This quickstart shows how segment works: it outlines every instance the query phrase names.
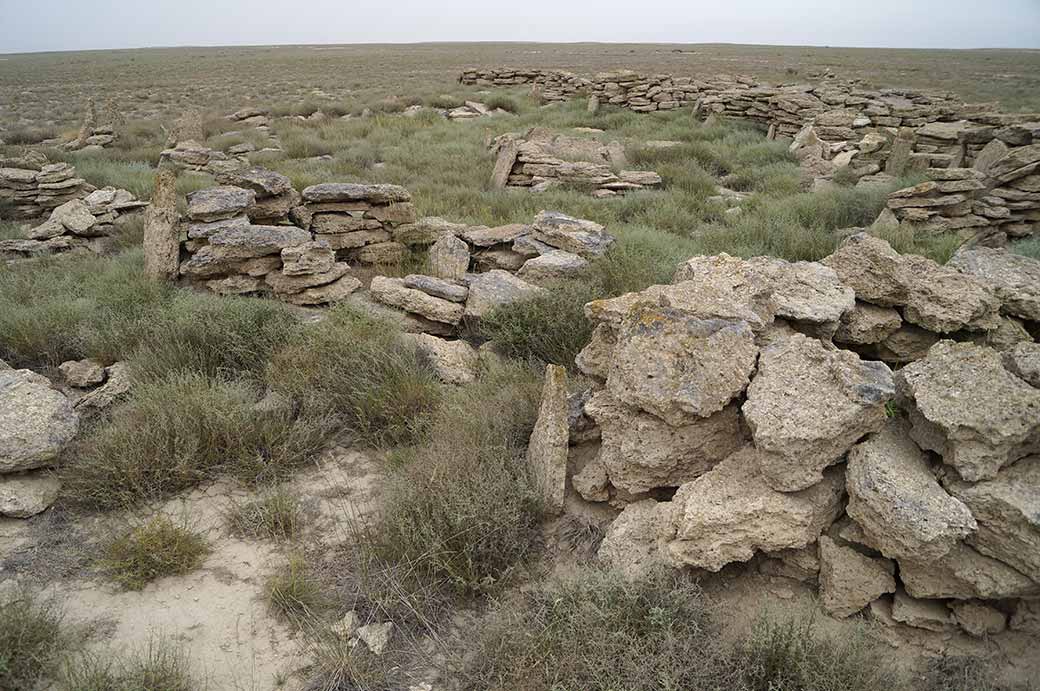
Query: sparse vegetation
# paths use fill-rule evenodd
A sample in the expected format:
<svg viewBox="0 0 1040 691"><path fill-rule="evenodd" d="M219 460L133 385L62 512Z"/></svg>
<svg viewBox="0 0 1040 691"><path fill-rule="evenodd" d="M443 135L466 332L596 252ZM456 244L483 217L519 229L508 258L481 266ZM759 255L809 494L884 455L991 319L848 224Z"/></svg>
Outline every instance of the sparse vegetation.
<svg viewBox="0 0 1040 691"><path fill-rule="evenodd" d="M325 591L325 586L319 579L302 556L296 555L290 557L286 565L275 574L268 579L266 586L266 595L272 610L281 617L297 625L315 621L328 607L330 603Z"/></svg>
<svg viewBox="0 0 1040 691"><path fill-rule="evenodd" d="M256 500L233 505L229 510L227 516L230 529L234 534L247 537L281 540L289 540L297 536L304 527L308 514L299 496L284 486L263 492Z"/></svg>
<svg viewBox="0 0 1040 691"><path fill-rule="evenodd" d="M191 662L184 648L167 637L153 635L142 647L131 653L108 652L102 653L84 653L69 660L64 664L59 675L59 688L64 691L205 691L206 685L191 671Z"/></svg>
<svg viewBox="0 0 1040 691"><path fill-rule="evenodd" d="M53 669L70 644L63 630L63 616L57 604L27 590L22 590L0 597L0 691L22 691L34 687L39 678Z"/></svg>
<svg viewBox="0 0 1040 691"><path fill-rule="evenodd" d="M103 555L99 562L100 568L119 584L129 590L139 590L152 581L168 576L183 575L197 568L210 550L203 535L195 531L185 523L177 523L167 516L159 515L110 539L103 547Z"/></svg>

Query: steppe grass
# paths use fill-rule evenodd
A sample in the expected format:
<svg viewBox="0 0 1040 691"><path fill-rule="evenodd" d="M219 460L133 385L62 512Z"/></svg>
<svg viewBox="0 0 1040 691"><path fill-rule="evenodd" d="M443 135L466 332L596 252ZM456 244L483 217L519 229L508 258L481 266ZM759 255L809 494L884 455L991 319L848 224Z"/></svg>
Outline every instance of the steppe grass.
<svg viewBox="0 0 1040 691"><path fill-rule="evenodd" d="M1009 247L1010 251L1028 257L1035 259L1040 260L1040 237L1034 237L1029 239L1021 240L1011 243Z"/></svg>
<svg viewBox="0 0 1040 691"><path fill-rule="evenodd" d="M535 420L541 389L541 374L521 364L507 364L487 370L478 381L449 393L433 416L424 439L413 448L399 453L385 493L383 510L368 539L373 550L384 562L406 564L412 572L447 584L461 594L491 590L521 566L526 558L535 553L539 538L540 505L523 455Z"/></svg>
<svg viewBox="0 0 1040 691"><path fill-rule="evenodd" d="M25 239L26 236L23 228L23 224L17 222L0 220L0 240L19 239ZM3 210L0 208L0 219L3 219Z"/></svg>
<svg viewBox="0 0 1040 691"><path fill-rule="evenodd" d="M167 516L159 515L142 524L115 535L102 546L102 555L98 563L102 571L127 590L141 590L149 583L163 577L186 574L198 567L209 552L207 539L184 522L176 522Z"/></svg>
<svg viewBox="0 0 1040 691"><path fill-rule="evenodd" d="M247 383L208 378L196 372L180 372L135 388L130 399L113 410L104 424L94 425L68 450L68 461L61 469L65 497L69 503L104 509L119 508L151 499L160 499L221 475L230 475L249 485L264 485L283 479L318 453L327 437L329 422L318 416L303 418L284 408L263 413L254 409L259 392Z"/></svg>
<svg viewBox="0 0 1040 691"><path fill-rule="evenodd" d="M292 555L286 564L268 579L265 588L266 597L271 610L278 616L298 626L318 620L331 604L325 585L313 571L305 558L299 555Z"/></svg>
<svg viewBox="0 0 1040 691"><path fill-rule="evenodd" d="M168 637L152 636L142 647L129 653L109 651L103 652L84 653L65 661L58 676L58 690L66 691L204 691L208 686L192 672L190 659L184 647Z"/></svg>
<svg viewBox="0 0 1040 691"><path fill-rule="evenodd" d="M429 366L412 346L401 339L399 330L391 322L370 316L348 305L342 305L330 310L322 322L299 328L288 342L272 355L267 370L267 381L271 388L295 401L308 415L323 415L332 420L336 427L360 443L378 446L410 443L422 435L432 411L436 410L442 395L442 388Z"/></svg>
<svg viewBox="0 0 1040 691"><path fill-rule="evenodd" d="M34 687L39 678L54 668L70 644L64 628L62 611L56 603L27 590L19 590L0 598L0 691L23 691Z"/></svg>
<svg viewBox="0 0 1040 691"><path fill-rule="evenodd" d="M283 486L266 490L256 500L234 504L227 512L227 522L232 533L239 536L284 541L294 539L303 529L309 517L300 496Z"/></svg>

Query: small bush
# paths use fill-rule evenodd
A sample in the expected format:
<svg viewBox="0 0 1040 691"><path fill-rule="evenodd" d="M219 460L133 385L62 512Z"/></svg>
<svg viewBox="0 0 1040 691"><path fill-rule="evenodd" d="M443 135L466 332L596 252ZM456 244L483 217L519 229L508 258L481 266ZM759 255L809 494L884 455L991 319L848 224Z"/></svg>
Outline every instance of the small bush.
<svg viewBox="0 0 1040 691"><path fill-rule="evenodd" d="M61 472L68 502L98 508L120 508L151 499L160 499L226 472L248 484L264 484L278 481L320 451L330 426L320 415L303 418L287 408L264 413L252 410L258 394L247 384L210 379L196 373L178 373L159 380L137 383L131 399L114 410L106 424L93 427L75 443Z"/></svg>
<svg viewBox="0 0 1040 691"><path fill-rule="evenodd" d="M1035 259L1040 260L1040 236L1030 238L1017 241L1010 244L1009 248L1012 252Z"/></svg>
<svg viewBox="0 0 1040 691"><path fill-rule="evenodd" d="M585 691L646 691L664 689L732 689L727 683L726 655L720 644L710 610L698 587L684 577L662 576L629 583L614 573L586 569L574 576L524 592L494 606L487 622L474 630L465 643L466 653L455 669L462 689L488 691L553 691L557 689L581 689Z"/></svg>
<svg viewBox="0 0 1040 691"><path fill-rule="evenodd" d="M480 320L478 331L482 337L491 340L509 356L521 359L534 359L543 362L561 365L573 369L575 356L587 345L591 337L592 325L585 317L583 310L585 304L600 297L598 287L593 283L578 280L562 282L549 287L548 291L532 298L514 302L496 308Z"/></svg>
<svg viewBox="0 0 1040 691"><path fill-rule="evenodd" d="M205 538L184 524L179 525L166 516L156 516L144 524L115 537L104 546L100 567L113 579L128 590L140 590L149 583L162 577L186 574L199 566L209 551Z"/></svg>
<svg viewBox="0 0 1040 691"><path fill-rule="evenodd" d="M364 314L344 305L329 311L326 320L299 330L282 349L275 353L266 374L272 388L290 397L310 414L320 414L335 420L338 426L361 442L376 445L391 445L413 441L421 435L430 414L441 400L441 387L432 371L412 346L402 340L399 331L390 323Z"/></svg>
<svg viewBox="0 0 1040 691"><path fill-rule="evenodd" d="M153 636L143 648L130 654L110 653L91 653L83 654L66 662L59 675L60 689L70 691L199 691L206 687L192 674L190 660L185 649L175 642L163 637Z"/></svg>
<svg viewBox="0 0 1040 691"><path fill-rule="evenodd" d="M901 678L888 661L890 654L864 627L845 633L839 638L823 634L816 627L814 614L797 616L775 617L767 612L757 619L742 647L736 654L735 663L740 672L744 688L750 691L771 691L775 689L794 691L870 691L901 688Z"/></svg>
<svg viewBox="0 0 1040 691"><path fill-rule="evenodd" d="M510 113L517 113L521 110L518 102L511 96L503 94L494 94L483 100L488 109L492 110L501 109Z"/></svg>
<svg viewBox="0 0 1040 691"><path fill-rule="evenodd" d="M41 599L30 591L22 591L0 601L0 691L18 691L34 688L38 679L52 668L59 660L69 643L62 631L62 613L55 603Z"/></svg>
<svg viewBox="0 0 1040 691"><path fill-rule="evenodd" d="M26 234L22 224L14 222L0 220L0 240L17 239L26 239ZM3 219L3 209L0 207L0 219Z"/></svg>
<svg viewBox="0 0 1040 691"><path fill-rule="evenodd" d="M302 529L307 518L302 502L297 495L283 487L265 492L258 500L234 506L229 512L227 517L230 529L234 534L247 537L286 540L296 537Z"/></svg>
<svg viewBox="0 0 1040 691"><path fill-rule="evenodd" d="M265 591L270 605L275 613L289 621L299 625L313 621L321 616L331 603L324 590L324 585L312 571L302 556L292 556L286 566L268 580Z"/></svg>
<svg viewBox="0 0 1040 691"><path fill-rule="evenodd" d="M368 539L382 561L406 563L412 571L449 584L464 594L491 589L535 551L539 538L540 506L523 456L536 417L541 388L541 377L524 366L514 365L487 372L479 381L451 393L432 419L425 441L406 455L390 479L382 515Z"/></svg>

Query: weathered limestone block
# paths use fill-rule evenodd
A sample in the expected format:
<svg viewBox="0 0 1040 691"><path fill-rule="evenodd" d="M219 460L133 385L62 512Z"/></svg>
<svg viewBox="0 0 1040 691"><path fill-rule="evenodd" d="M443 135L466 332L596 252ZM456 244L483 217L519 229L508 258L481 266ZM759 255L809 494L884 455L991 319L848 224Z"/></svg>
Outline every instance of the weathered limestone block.
<svg viewBox="0 0 1040 691"><path fill-rule="evenodd" d="M852 289L842 285L835 271L817 262L797 262L791 263L775 258L757 257L746 261L772 283L773 289L772 297L776 316L794 321L816 324L836 324L844 314L852 309L855 303L855 295Z"/></svg>
<svg viewBox="0 0 1040 691"><path fill-rule="evenodd" d="M525 224L516 223L491 228L484 226L474 226L466 227L458 236L474 247L482 248L511 243L521 237L529 235L532 231L531 227Z"/></svg>
<svg viewBox="0 0 1040 691"><path fill-rule="evenodd" d="M609 375L613 354L613 350L616 344L616 336L613 329L607 324L601 323L594 328L589 342L575 358L575 363L581 372L592 378L605 382Z"/></svg>
<svg viewBox="0 0 1040 691"><path fill-rule="evenodd" d="M972 344L941 341L930 349L926 358L910 364L899 371L896 378L900 396L906 400L913 438L921 447L941 454L944 462L956 468L961 477L970 482L995 478L1000 469L1020 458L1040 450L1040 392L1003 368L999 352Z"/></svg>
<svg viewBox="0 0 1040 691"><path fill-rule="evenodd" d="M68 385L77 388L92 388L101 384L105 381L106 375L103 365L95 360L89 359L65 362L58 366Z"/></svg>
<svg viewBox="0 0 1040 691"><path fill-rule="evenodd" d="M333 282L308 288L296 293L286 294L279 296L282 300L292 304L305 306L335 303L346 299L362 286L361 281L352 275L344 275Z"/></svg>
<svg viewBox="0 0 1040 691"><path fill-rule="evenodd" d="M941 339L939 335L916 326L905 323L876 346L878 355L885 363L904 364L925 358L929 349Z"/></svg>
<svg viewBox="0 0 1040 691"><path fill-rule="evenodd" d="M843 473L840 468L827 469L820 483L800 492L784 493L773 490L766 482L760 471L754 447L745 447L696 479L680 487L673 499L676 537L668 544L671 559L677 564L717 571L728 563L747 561L758 551L772 552L805 547L818 539L823 531L840 515L844 496Z"/></svg>
<svg viewBox="0 0 1040 691"><path fill-rule="evenodd" d="M458 303L464 303L468 296L468 287L438 278L430 276L412 274L404 277L404 285L409 288L420 290L432 296Z"/></svg>
<svg viewBox="0 0 1040 691"><path fill-rule="evenodd" d="M209 237L209 245L201 249L195 256L209 249L224 259L246 259L279 253L286 248L304 244L311 241L310 233L292 226L263 226L252 225L243 227L235 226L216 233Z"/></svg>
<svg viewBox="0 0 1040 691"><path fill-rule="evenodd" d="M1011 349L1003 353L1003 363L1006 369L1036 388L1040 388L1040 343L1026 342L1019 342Z"/></svg>
<svg viewBox="0 0 1040 691"><path fill-rule="evenodd" d="M506 271L499 269L494 269L483 273L466 275L465 280L469 287L469 294L465 307L465 317L478 319L484 316L494 308L520 300L534 297L542 293L544 289L527 282Z"/></svg>
<svg viewBox="0 0 1040 691"><path fill-rule="evenodd" d="M224 230L235 227L243 228L251 225L249 218L242 215L210 222L185 223L187 238L192 239L207 239L211 236ZM156 207L159 187L164 184L157 181L156 192L153 192L151 207ZM164 208L173 210L175 216L176 208L175 202L172 207L167 204ZM176 229L172 234L176 237Z"/></svg>
<svg viewBox="0 0 1040 691"><path fill-rule="evenodd" d="M475 380L479 362L477 351L465 341L461 340L450 341L430 334L423 333L407 334L402 337L414 345L421 354L430 364L438 378L445 383L460 385L469 383Z"/></svg>
<svg viewBox="0 0 1040 691"><path fill-rule="evenodd" d="M603 321L596 313L613 304L624 306L634 295L636 299L654 299L658 304L683 308L702 317L746 321L757 334L773 321L776 311L774 282L763 271L760 265L721 253L714 256L696 256L680 264L673 279L673 286L653 286L642 292L619 297L613 300L595 302L586 307L587 316ZM598 309L590 310L595 305ZM616 308L609 311L617 312Z"/></svg>
<svg viewBox="0 0 1040 691"><path fill-rule="evenodd" d="M1040 634L1040 599L1032 600L1023 599L1018 602L1009 623L1009 628L1016 631L1022 631L1036 634Z"/></svg>
<svg viewBox="0 0 1040 691"><path fill-rule="evenodd" d="M908 296L903 313L906 321L939 333L949 333L960 329L985 330L996 328L1000 306L1000 302L992 290L980 281L951 269L941 267L929 259L908 254L904 258L908 276L912 277Z"/></svg>
<svg viewBox="0 0 1040 691"><path fill-rule="evenodd" d="M976 522L966 504L946 493L935 478L925 453L921 451L909 436L908 424L900 419L893 419L878 433L849 450L846 471L846 485L849 496L847 511L884 555L891 558L911 558L922 561L939 558L947 553L977 528Z"/></svg>
<svg viewBox="0 0 1040 691"><path fill-rule="evenodd" d="M266 287L262 277L250 276L246 274L240 274L236 273L225 277L204 281L207 289L219 295L244 295L263 291Z"/></svg>
<svg viewBox="0 0 1040 691"><path fill-rule="evenodd" d="M310 229L316 233L324 235L357 234L368 230L372 236L381 231L383 240L389 240L390 234L384 231L380 222L374 219L363 218L361 211L349 213L315 213L310 224Z"/></svg>
<svg viewBox="0 0 1040 691"><path fill-rule="evenodd" d="M685 424L695 417L708 417L721 410L747 387L754 368L758 350L751 327L745 322L698 317L679 308L659 307L642 302L631 309L619 328L606 387L622 401L658 416L673 426Z"/></svg>
<svg viewBox="0 0 1040 691"><path fill-rule="evenodd" d="M585 500L591 502L605 502L609 500L609 491L610 483L605 466L597 458L588 462L576 473L571 478L571 484L575 491ZM572 431L572 441L574 435Z"/></svg>
<svg viewBox="0 0 1040 691"><path fill-rule="evenodd" d="M875 558L864 555L849 547L841 545L825 535L819 538L820 574L820 597L824 609L833 616L843 618L856 613L884 594L896 592L893 563L888 560Z"/></svg>
<svg viewBox="0 0 1040 691"><path fill-rule="evenodd" d="M39 468L53 463L79 430L79 417L66 397L51 387L48 379L29 370L0 369L0 474Z"/></svg>
<svg viewBox="0 0 1040 691"><path fill-rule="evenodd" d="M258 199L272 197L284 194L293 190L292 182L288 177L277 172L260 167L256 166L232 171L217 176L220 182L225 185L252 190Z"/></svg>
<svg viewBox="0 0 1040 691"><path fill-rule="evenodd" d="M1015 569L997 560L981 554L965 544L961 544L939 559L927 564L907 559L899 559L900 577L908 593L916 598L935 599L1001 599L1023 597L1035 597L1040 594L1040 585Z"/></svg>
<svg viewBox="0 0 1040 691"><path fill-rule="evenodd" d="M432 321L453 325L459 324L463 315L463 306L454 302L431 296L420 290L406 287L403 279L376 276L371 282L370 291L373 298L379 302L419 315Z"/></svg>
<svg viewBox="0 0 1040 691"><path fill-rule="evenodd" d="M891 371L883 363L864 361L849 351L826 349L820 341L797 334L765 348L759 359L757 375L748 388L748 398L742 410L751 429L765 481L778 491L799 491L820 482L824 468L837 462L853 444L865 435L880 430L885 422L885 405L895 394Z"/></svg>
<svg viewBox="0 0 1040 691"><path fill-rule="evenodd" d="M521 267L517 273L519 277L533 282L548 281L575 277L581 274L589 265L588 261L575 254L559 250L553 250L527 260Z"/></svg>
<svg viewBox="0 0 1040 691"><path fill-rule="evenodd" d="M569 437L567 380L565 368L555 365L547 365L538 417L531 435L527 451L527 461L537 485L545 510L551 514L558 514L563 511L565 495Z"/></svg>
<svg viewBox="0 0 1040 691"><path fill-rule="evenodd" d="M978 524L978 529L966 539L977 551L1008 564L1040 584L1040 456L1031 456L999 471L995 479L971 484L950 476L945 483L947 490L967 505Z"/></svg>
<svg viewBox="0 0 1040 691"><path fill-rule="evenodd" d="M945 604L939 601L917 599L910 596L902 588L898 588L893 598L892 617L896 621L912 627L940 632L950 629L954 623L949 610Z"/></svg>
<svg viewBox="0 0 1040 691"><path fill-rule="evenodd" d="M410 193L404 188L396 185L386 184L374 184L370 185L355 183L322 183L305 188L302 193L304 201L308 203L353 202L367 202L373 204L387 204L395 202L406 202L411 201Z"/></svg>
<svg viewBox="0 0 1040 691"><path fill-rule="evenodd" d="M558 249L573 253L587 259L603 255L614 242L614 237L605 231L602 225L587 220L577 219L558 212L542 211L536 216L532 228L536 239Z"/></svg>
<svg viewBox="0 0 1040 691"><path fill-rule="evenodd" d="M630 580L640 580L655 572L670 567L667 552L668 540L674 533L673 518L674 502L657 502L651 498L627 504L622 512L609 526L597 554L599 560L617 570Z"/></svg>
<svg viewBox="0 0 1040 691"><path fill-rule="evenodd" d="M396 264L402 261L406 251L406 247L399 243L391 241L379 243L368 244L351 254L361 263L386 266Z"/></svg>
<svg viewBox="0 0 1040 691"><path fill-rule="evenodd" d="M282 295L297 293L310 288L329 284L350 273L350 266L345 263L335 263L326 272L298 275L287 275L282 271L274 271L264 275L264 282L275 292Z"/></svg>
<svg viewBox="0 0 1040 691"><path fill-rule="evenodd" d="M132 388L132 379L128 362L117 362L106 368L106 381L104 385L88 393L77 401L74 406L75 410L85 415L105 409L126 396Z"/></svg>
<svg viewBox="0 0 1040 691"><path fill-rule="evenodd" d="M1002 249L997 249L978 246L969 249L963 249L957 252L947 265L963 273L973 276L993 288L1001 302L1004 313L1030 320L1040 321L1040 261Z"/></svg>
<svg viewBox="0 0 1040 691"><path fill-rule="evenodd" d="M844 313L833 338L835 342L859 345L868 345L880 343L897 331L902 324L902 320L897 310L891 308L875 306L868 303L857 301L852 309Z"/></svg>
<svg viewBox="0 0 1040 691"><path fill-rule="evenodd" d="M43 512L53 504L58 496L61 484L57 477L44 471L0 475L0 516L15 518L29 518Z"/></svg>
<svg viewBox="0 0 1040 691"><path fill-rule="evenodd" d="M470 251L467 243L452 235L445 233L431 245L429 251L430 271L433 276L449 280L462 280L468 271L470 262Z"/></svg>
<svg viewBox="0 0 1040 691"><path fill-rule="evenodd" d="M191 220L199 222L208 222L231 218L245 213L255 202L255 191L229 186L219 186L212 188L200 190L190 193L187 197L188 204L187 213Z"/></svg>
<svg viewBox="0 0 1040 691"><path fill-rule="evenodd" d="M980 601L970 600L954 602L950 604L954 619L959 626L970 635L977 637L985 637L998 634L1006 630L1008 622L1007 617L1003 612Z"/></svg>
<svg viewBox="0 0 1040 691"><path fill-rule="evenodd" d="M644 492L657 487L676 487L696 478L745 445L747 441L741 428L738 407L731 405L707 418L693 418L688 424L673 427L655 416L627 406L607 390L596 392L585 406L585 411L600 426L602 443L600 459L612 484L633 493Z"/></svg>
<svg viewBox="0 0 1040 691"><path fill-rule="evenodd" d="M335 263L335 252L325 240L315 240L281 250L282 272L285 276L298 276L324 273L330 271Z"/></svg>

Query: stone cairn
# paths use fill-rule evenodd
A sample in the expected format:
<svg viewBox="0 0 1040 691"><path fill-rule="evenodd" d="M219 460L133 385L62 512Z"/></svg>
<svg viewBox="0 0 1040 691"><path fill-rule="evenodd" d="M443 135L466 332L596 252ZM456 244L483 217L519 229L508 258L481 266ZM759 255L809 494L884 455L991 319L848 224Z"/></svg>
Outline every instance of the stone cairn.
<svg viewBox="0 0 1040 691"><path fill-rule="evenodd" d="M597 198L611 197L633 191L660 187L662 179L657 173L650 171L623 170L628 165L623 146L617 141L606 144L593 140L558 134L546 128L535 127L523 134L513 133L503 134L492 141L490 149L496 156L496 162L492 175L492 185L497 188L512 187L528 188L535 193L558 187L588 190Z"/></svg>
<svg viewBox="0 0 1040 691"><path fill-rule="evenodd" d="M88 149L99 149L113 144L116 140L115 125L122 121L122 116L111 101L106 103L104 111L105 124L100 124L94 99L89 99L84 119L76 138L64 145L65 150L76 151Z"/></svg>
<svg viewBox="0 0 1040 691"><path fill-rule="evenodd" d="M680 265L673 283L587 304L584 311L597 327L575 364L597 385L567 400L566 383L558 373L548 377L541 413L529 446L529 461L549 507L562 512L566 495L620 509L598 551L601 559L637 579L658 568L717 570L744 562L764 573L818 585L823 607L836 618L866 610L878 621L951 633L958 627L972 636L995 635L1008 627L1040 633L1040 348L1040 262L999 249L963 248L946 267L919 256L898 254L884 241L860 232L824 261L791 263L771 258L695 257Z"/></svg>

